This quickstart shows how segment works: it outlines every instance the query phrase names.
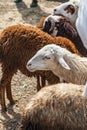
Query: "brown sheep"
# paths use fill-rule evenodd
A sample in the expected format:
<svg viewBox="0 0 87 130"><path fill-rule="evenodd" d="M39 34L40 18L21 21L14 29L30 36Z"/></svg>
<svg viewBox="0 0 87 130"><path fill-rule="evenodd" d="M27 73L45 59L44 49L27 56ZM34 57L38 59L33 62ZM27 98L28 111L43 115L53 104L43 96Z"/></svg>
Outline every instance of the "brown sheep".
<svg viewBox="0 0 87 130"><path fill-rule="evenodd" d="M77 50L72 42L65 38L60 37L56 38L51 37L50 35L46 33L35 27L20 25L16 25L6 28L0 35L0 59L2 66L2 75L0 85L2 101L1 99L2 110L6 110L5 99L5 88L6 90L7 97L12 105L14 102L12 97L11 86L11 81L14 74L15 73L16 73L18 69L24 74L31 77L32 76L37 76L41 75L44 79L44 76L46 76L46 73L37 72L33 73L29 72L26 68L26 65L28 61L39 49L48 44L50 44L54 43L59 45L63 47L65 47L72 52L77 53L79 54L78 50ZM48 76L47 79L49 83L51 81L53 77L49 78ZM54 84L55 82L55 75L54 77ZM50 73L53 75L51 72ZM57 77L56 78L57 80ZM59 82L59 79L58 80Z"/></svg>
<svg viewBox="0 0 87 130"><path fill-rule="evenodd" d="M83 97L82 94L84 87L83 89L83 85L77 85L69 83L70 84L64 83L60 83L62 84L58 84L50 86L43 88L35 95L32 97L24 110L24 113L22 117L22 123L20 130L87 130L87 98Z"/></svg>

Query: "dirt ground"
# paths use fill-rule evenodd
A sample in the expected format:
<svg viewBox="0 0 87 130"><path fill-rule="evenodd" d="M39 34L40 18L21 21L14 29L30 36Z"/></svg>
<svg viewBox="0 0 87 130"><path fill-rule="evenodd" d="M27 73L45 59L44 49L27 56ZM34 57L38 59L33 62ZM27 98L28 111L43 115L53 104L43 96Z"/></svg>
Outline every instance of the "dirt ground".
<svg viewBox="0 0 87 130"><path fill-rule="evenodd" d="M38 7L34 8L30 8L30 6L31 0L23 0L21 3L15 4L13 0L0 0L0 32L5 28L8 26L21 23L22 24L26 24L35 26L38 22L42 16L47 16L52 13L53 8L58 5L62 2L65 2L66 0L49 1L43 0L39 0ZM10 106L8 101L6 98L6 100L8 111L7 113L2 113L1 110L1 105L0 108L0 130L17 130L18 126L20 123L21 115L23 111L23 110L31 97L37 92L36 87L36 80L35 78L31 78L27 77L18 71L17 74L15 74L12 80L12 86L13 96L17 101L15 105L14 106ZM1 69L0 67L0 71L1 73ZM0 77L1 79L1 75Z"/></svg>

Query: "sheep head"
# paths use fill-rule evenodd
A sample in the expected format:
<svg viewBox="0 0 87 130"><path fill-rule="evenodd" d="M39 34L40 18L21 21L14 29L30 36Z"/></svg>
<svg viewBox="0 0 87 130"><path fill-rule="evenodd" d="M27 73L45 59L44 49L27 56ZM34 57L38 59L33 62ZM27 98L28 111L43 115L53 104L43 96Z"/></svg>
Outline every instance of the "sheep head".
<svg viewBox="0 0 87 130"><path fill-rule="evenodd" d="M49 34L53 36L58 36L59 27L60 29L62 28L60 27L59 26L60 20L64 17L60 16L50 15L44 20L43 27L42 31L43 29L43 31L48 33Z"/></svg>
<svg viewBox="0 0 87 130"><path fill-rule="evenodd" d="M68 2L66 2L54 8L53 13L55 15L61 15L66 17L69 18L70 21L74 24L75 24L76 20L78 14L79 2L75 2L74 0L74 2L70 1Z"/></svg>
<svg viewBox="0 0 87 130"><path fill-rule="evenodd" d="M59 65L60 66L66 69L70 70L70 67L69 66L64 59L63 56L70 53L69 51L64 48L61 47L54 44L50 44L52 45L47 45L38 51L35 56L30 59L27 64L27 69L32 72L38 70L49 70L53 71L57 66L57 69Z"/></svg>
<svg viewBox="0 0 87 130"><path fill-rule="evenodd" d="M49 33L47 34L51 34L55 26L55 21L54 16L50 15L44 20L43 27L42 31L43 29L43 31ZM55 17L57 17L56 15Z"/></svg>
<svg viewBox="0 0 87 130"><path fill-rule="evenodd" d="M51 22L47 17L44 21L42 29L43 31L48 33L49 35L51 32Z"/></svg>
<svg viewBox="0 0 87 130"><path fill-rule="evenodd" d="M43 25L43 29L41 29L45 32L46 32L52 36L61 36L73 39L73 37L77 37L77 33L78 35L77 31L70 21L69 19L59 15L57 16L53 15L49 15L44 21Z"/></svg>

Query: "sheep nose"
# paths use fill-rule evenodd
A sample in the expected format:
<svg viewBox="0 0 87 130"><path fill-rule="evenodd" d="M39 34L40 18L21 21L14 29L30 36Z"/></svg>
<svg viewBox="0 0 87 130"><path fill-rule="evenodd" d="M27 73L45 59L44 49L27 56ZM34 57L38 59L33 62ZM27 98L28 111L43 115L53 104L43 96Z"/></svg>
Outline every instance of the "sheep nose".
<svg viewBox="0 0 87 130"><path fill-rule="evenodd" d="M56 9L54 9L54 12L56 12Z"/></svg>
<svg viewBox="0 0 87 130"><path fill-rule="evenodd" d="M33 64L30 63L28 63L27 66L29 67Z"/></svg>

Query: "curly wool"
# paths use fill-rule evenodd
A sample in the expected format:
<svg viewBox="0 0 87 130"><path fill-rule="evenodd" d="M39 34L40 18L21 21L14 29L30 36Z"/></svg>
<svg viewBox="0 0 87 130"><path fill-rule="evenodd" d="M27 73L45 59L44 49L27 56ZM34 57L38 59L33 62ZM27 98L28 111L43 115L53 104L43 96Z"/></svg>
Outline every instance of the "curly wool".
<svg viewBox="0 0 87 130"><path fill-rule="evenodd" d="M18 25L14 25L4 29L4 30L0 35L0 59L2 66L2 74L0 88L1 89L4 91L4 86L6 89L7 97L10 101L11 104L13 104L13 101L11 89L11 81L14 74L15 73L16 73L18 69L24 74L30 77L33 76L39 76L39 74L43 78L46 73L44 75L44 73L40 71L41 72L36 72L32 73L30 72L26 69L26 65L28 61L39 49L48 44L50 44L54 43L67 48L68 49L72 52L79 54L78 50L75 47L72 42L65 38L60 37L56 38L51 37L50 35L46 33L35 27L30 26ZM5 107L7 106L3 106L3 109L7 108ZM3 101L5 100L5 96L2 100ZM55 75L54 77L54 84L55 82ZM48 81L50 82L53 77ZM59 83L59 79L58 77L58 81Z"/></svg>

